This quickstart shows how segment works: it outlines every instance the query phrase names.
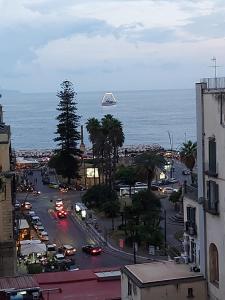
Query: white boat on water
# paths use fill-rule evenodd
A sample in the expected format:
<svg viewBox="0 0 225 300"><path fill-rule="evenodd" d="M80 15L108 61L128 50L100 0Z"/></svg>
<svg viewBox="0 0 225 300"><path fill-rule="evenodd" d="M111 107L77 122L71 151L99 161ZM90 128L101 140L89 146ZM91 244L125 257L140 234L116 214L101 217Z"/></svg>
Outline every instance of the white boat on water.
<svg viewBox="0 0 225 300"><path fill-rule="evenodd" d="M102 106L108 106L115 105L117 102L113 94L108 92L106 93L105 93L102 99Z"/></svg>

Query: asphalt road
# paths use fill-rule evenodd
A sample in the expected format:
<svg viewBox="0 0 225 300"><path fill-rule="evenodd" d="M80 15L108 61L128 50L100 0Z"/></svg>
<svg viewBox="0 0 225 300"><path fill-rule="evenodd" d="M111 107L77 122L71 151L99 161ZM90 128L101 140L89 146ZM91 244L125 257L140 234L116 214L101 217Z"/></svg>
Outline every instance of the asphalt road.
<svg viewBox="0 0 225 300"><path fill-rule="evenodd" d="M64 244L69 244L75 247L77 250L75 257L76 265L81 269L108 267L115 267L133 263L133 258L130 256L116 252L105 246L101 255L93 256L82 252L82 246L89 243L95 243L95 237L92 232L89 231L73 217L70 211L71 204L80 200L81 193L78 191L71 191L62 194L58 190L52 189L47 186L42 184L40 172L34 172L33 176L28 177L33 180L37 177L37 188L42 194L38 196L28 195L27 199L32 205L32 209L40 218L49 236L50 242L60 246ZM58 219L54 209L54 203L57 198L62 198L68 210L68 216L64 219ZM17 198L20 202L24 201L26 194L22 193L18 193Z"/></svg>

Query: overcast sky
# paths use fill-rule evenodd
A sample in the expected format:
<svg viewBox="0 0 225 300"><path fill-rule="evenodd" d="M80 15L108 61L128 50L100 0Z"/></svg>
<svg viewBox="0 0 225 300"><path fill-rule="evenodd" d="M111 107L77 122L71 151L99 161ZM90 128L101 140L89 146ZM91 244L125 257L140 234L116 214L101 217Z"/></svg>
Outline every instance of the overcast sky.
<svg viewBox="0 0 225 300"><path fill-rule="evenodd" d="M75 83L77 91L106 90L162 89L173 88L192 88L201 77L213 77L213 69L209 67L212 63L210 59L216 55L218 65L222 66L218 71L218 76L223 76L225 71L225 0L170 0L166 1L156 0L0 0L0 88L24 91L57 91L61 81L68 79Z"/></svg>

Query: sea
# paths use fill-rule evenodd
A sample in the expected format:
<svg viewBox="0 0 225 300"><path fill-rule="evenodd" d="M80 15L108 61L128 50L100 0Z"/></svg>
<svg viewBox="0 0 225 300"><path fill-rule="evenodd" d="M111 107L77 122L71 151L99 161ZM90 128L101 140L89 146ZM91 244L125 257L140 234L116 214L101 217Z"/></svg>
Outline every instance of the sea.
<svg viewBox="0 0 225 300"><path fill-rule="evenodd" d="M81 116L80 121L80 125L85 125L88 119L94 117L100 119L107 114L111 114L122 122L125 136L125 146L132 146L158 144L166 148L178 149L187 140L196 141L196 124L195 91L191 89L181 89L179 90L154 90L132 91L112 91L118 103L114 106L104 107L100 104L105 91L93 92L79 92L76 97L77 105L77 113ZM28 149L55 149L56 145L54 140L57 122L56 117L58 114L57 108L59 101L55 93L25 93L14 91L1 91L2 96L0 99L4 112L4 122L11 126L11 132L12 146L17 150ZM87 147L91 147L86 130L84 130L84 142Z"/></svg>

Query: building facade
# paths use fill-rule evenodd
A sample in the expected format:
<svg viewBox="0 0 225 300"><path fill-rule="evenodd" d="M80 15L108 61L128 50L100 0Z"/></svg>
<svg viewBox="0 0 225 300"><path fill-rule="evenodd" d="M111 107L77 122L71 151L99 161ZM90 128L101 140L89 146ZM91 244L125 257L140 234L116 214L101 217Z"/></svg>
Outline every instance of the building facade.
<svg viewBox="0 0 225 300"><path fill-rule="evenodd" d="M225 201L225 111L225 78L204 79L201 83L196 84L197 129L198 155L198 195L199 211L198 216L200 220L200 243L201 247L200 256L200 264L201 270L205 275L208 285L208 290L209 298L213 300L223 300L225 293Z"/></svg>
<svg viewBox="0 0 225 300"><path fill-rule="evenodd" d="M200 223L199 214L200 206L198 202L198 193L197 188L190 186L185 185L183 188L183 201L184 223L184 234L183 247L184 251L183 255L185 259L185 261L191 264L194 269L199 270L200 266Z"/></svg>
<svg viewBox="0 0 225 300"><path fill-rule="evenodd" d="M14 218L13 201L14 195L13 180L14 176L12 175L11 168L11 157L10 134L10 127L4 124L3 117L2 107L0 104L0 276L10 276L15 275L16 269L16 249L14 235Z"/></svg>
<svg viewBox="0 0 225 300"><path fill-rule="evenodd" d="M180 300L184 300L190 298L194 298L200 300L207 300L206 287L206 283L202 274L190 271L190 268L185 264L177 264L173 262L160 261L155 262L126 266L122 269L121 282L121 300L153 300L157 299Z"/></svg>

